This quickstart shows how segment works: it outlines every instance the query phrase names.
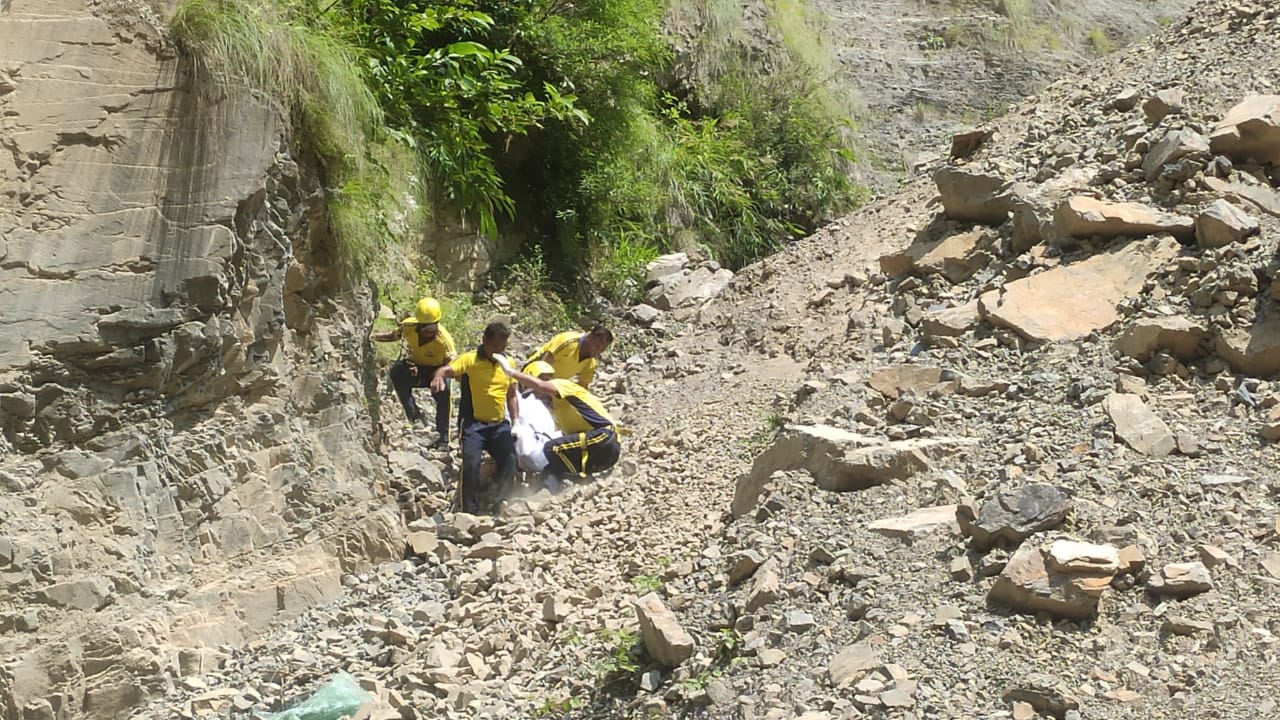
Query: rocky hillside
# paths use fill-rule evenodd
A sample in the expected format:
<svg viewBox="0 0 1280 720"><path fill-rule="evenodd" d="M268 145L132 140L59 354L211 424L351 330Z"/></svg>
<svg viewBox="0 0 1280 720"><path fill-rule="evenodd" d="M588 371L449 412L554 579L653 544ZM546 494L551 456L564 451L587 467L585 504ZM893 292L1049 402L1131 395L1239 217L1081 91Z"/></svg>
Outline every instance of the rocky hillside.
<svg viewBox="0 0 1280 720"><path fill-rule="evenodd" d="M710 266L655 266L654 306L633 310L651 327L598 380L631 428L626 461L612 476L556 497L534 493L496 519L448 513L449 462L408 452L393 459L413 515L403 560L345 576L342 600L281 626L251 649L217 648L208 667L187 668L146 716L237 716L300 699L341 669L354 674L369 694L359 717L1033 718L1268 717L1276 713L1280 506L1274 441L1280 437L1275 278L1280 230L1280 97L1280 9L1244 2L1209 2L1153 39L1047 88L912 185L734 277L710 300L725 277Z"/></svg>
<svg viewBox="0 0 1280 720"><path fill-rule="evenodd" d="M13 52L3 70L0 186L11 200L0 212L0 480L0 580L0 715L7 720L90 717L246 717L291 705L345 670L368 692L359 718L468 717L1266 717L1276 712L1280 491L1276 478L1276 251L1280 237L1274 95L1280 75L1280 11L1260 2L1208 2L1148 42L1104 59L1016 108L902 191L733 277L709 263L655 265L650 305L640 306L596 386L634 432L614 474L556 497L532 493L496 519L449 513L456 458L430 454L398 424L394 401L366 378L368 300L331 277L307 166L290 157L272 112L242 98L198 95L155 26L131 3L10 2L0 21Z"/></svg>
<svg viewBox="0 0 1280 720"><path fill-rule="evenodd" d="M0 333L0 695L0 718L120 717L145 697L165 692L172 674L204 666L208 647L241 645L272 624L339 595L341 575L398 555L399 516L384 489L386 463L374 450L361 358L369 352L363 338L373 310L367 292L338 294L314 178L291 154L275 108L197 88L144 3L17 0L0 4L0 34L6 39L0 78Z"/></svg>

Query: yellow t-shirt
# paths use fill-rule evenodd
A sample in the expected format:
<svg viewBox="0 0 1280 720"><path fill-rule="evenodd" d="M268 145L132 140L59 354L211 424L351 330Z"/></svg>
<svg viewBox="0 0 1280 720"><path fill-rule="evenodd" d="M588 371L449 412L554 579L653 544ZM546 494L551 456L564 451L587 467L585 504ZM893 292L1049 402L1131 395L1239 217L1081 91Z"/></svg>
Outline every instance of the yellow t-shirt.
<svg viewBox="0 0 1280 720"><path fill-rule="evenodd" d="M448 359L456 355L456 348L452 337L443 326L439 326L436 337L424 344L419 344L416 324L403 324L401 328L403 337L409 348L409 356L412 362L421 366L427 366L438 367L445 364Z"/></svg>
<svg viewBox="0 0 1280 720"><path fill-rule="evenodd" d="M480 357L477 351L470 351L459 356L448 365L462 384L462 397L460 415L464 420L473 419L482 422L500 422L506 418L506 407L505 403L512 380L494 360Z"/></svg>
<svg viewBox="0 0 1280 720"><path fill-rule="evenodd" d="M557 378L551 381L557 389L557 396L552 401L552 413L561 432L566 434L586 432L598 428L611 426L616 424L607 410L599 399L579 385L569 380Z"/></svg>
<svg viewBox="0 0 1280 720"><path fill-rule="evenodd" d="M528 362L539 360L548 352L552 355L551 365L554 369L554 378L567 379L577 376L579 385L584 388L588 387L593 377L597 362L595 358L579 360L580 343L586 333L579 331L567 331L556 335L537 350Z"/></svg>

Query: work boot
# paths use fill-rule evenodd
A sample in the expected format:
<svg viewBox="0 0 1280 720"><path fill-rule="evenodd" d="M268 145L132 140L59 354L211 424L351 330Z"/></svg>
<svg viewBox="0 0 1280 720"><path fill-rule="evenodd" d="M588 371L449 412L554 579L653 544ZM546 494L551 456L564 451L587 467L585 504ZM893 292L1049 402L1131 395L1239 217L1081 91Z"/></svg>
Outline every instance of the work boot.
<svg viewBox="0 0 1280 720"><path fill-rule="evenodd" d="M545 473L540 480L540 484L554 495L560 493L563 488L563 484L557 476L551 473Z"/></svg>
<svg viewBox="0 0 1280 720"><path fill-rule="evenodd" d="M450 444L447 437L440 437L436 442L433 447L437 450L448 452L450 449Z"/></svg>

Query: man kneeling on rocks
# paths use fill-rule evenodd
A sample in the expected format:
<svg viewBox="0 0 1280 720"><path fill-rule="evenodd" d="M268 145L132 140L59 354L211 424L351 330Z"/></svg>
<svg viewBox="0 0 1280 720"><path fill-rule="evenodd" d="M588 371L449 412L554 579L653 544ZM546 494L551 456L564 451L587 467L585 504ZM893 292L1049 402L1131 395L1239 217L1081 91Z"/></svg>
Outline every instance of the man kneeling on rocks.
<svg viewBox="0 0 1280 720"><path fill-rule="evenodd" d="M594 395L573 381L555 377L555 370L550 364L542 361L534 361L525 368L527 373L510 369L509 374L539 396L550 400L552 412L561 435L548 441L543 449L547 464L542 476L542 484L554 493L561 488L561 480L571 474L583 478L590 474L607 470L617 463L621 453L616 424L602 402Z"/></svg>

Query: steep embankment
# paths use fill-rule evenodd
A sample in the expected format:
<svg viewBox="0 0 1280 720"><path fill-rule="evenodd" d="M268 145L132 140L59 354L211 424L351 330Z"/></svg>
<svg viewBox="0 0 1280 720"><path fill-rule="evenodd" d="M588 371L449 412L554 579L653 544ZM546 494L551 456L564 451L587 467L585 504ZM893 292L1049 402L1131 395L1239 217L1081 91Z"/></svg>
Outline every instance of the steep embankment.
<svg viewBox="0 0 1280 720"><path fill-rule="evenodd" d="M5 49L0 75L0 196L0 386L0 715L7 719L113 717L169 686L170 679L206 666L211 647L237 647L272 624L340 594L339 576L399 553L389 539L400 523L393 504L378 496L386 462L374 454L361 370L370 300L364 291L342 293L329 267L323 213L314 179L289 153L284 126L274 108L196 85L144 3L16 0L0 8Z"/></svg>

